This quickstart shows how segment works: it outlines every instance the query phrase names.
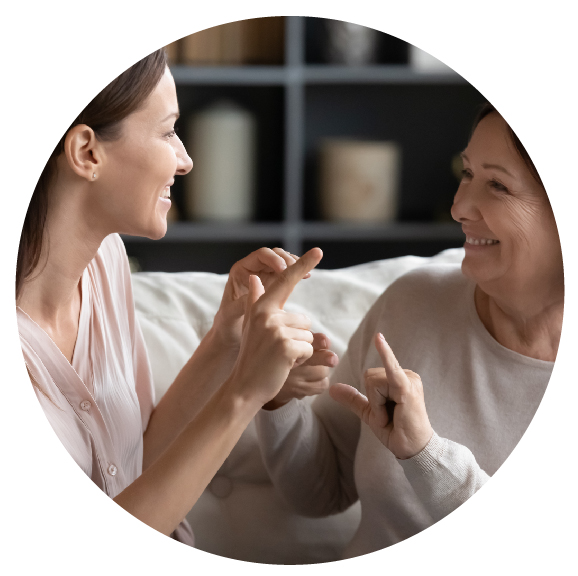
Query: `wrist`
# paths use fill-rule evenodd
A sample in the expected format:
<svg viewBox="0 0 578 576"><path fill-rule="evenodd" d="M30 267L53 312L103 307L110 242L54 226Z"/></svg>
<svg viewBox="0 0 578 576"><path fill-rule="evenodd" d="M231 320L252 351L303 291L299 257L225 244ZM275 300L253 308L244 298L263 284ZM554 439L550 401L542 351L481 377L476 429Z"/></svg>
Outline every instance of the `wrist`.
<svg viewBox="0 0 578 576"><path fill-rule="evenodd" d="M268 400L261 397L249 383L245 382L242 376L241 377L235 369L219 390L220 395L224 398L226 397L236 408L242 411L248 411L256 414Z"/></svg>
<svg viewBox="0 0 578 576"><path fill-rule="evenodd" d="M429 430L425 431L421 436L421 440L413 445L410 449L406 451L401 455L396 457L400 460L408 460L416 457L423 453L431 442L434 435L434 431L430 425Z"/></svg>
<svg viewBox="0 0 578 576"><path fill-rule="evenodd" d="M205 337L210 345L217 347L222 351L232 354L237 355L240 348L240 338L237 338L234 327L228 326L216 316L213 324L207 333Z"/></svg>

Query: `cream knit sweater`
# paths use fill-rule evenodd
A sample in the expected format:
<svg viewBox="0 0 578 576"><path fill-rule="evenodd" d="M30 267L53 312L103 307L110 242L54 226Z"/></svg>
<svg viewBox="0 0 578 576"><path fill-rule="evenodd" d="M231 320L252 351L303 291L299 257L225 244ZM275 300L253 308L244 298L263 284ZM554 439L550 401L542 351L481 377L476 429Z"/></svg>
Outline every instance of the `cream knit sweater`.
<svg viewBox="0 0 578 576"><path fill-rule="evenodd" d="M363 516L356 534L344 553L344 558L361 555L392 545L421 531L451 512L476 492L507 458L522 436L539 405L551 374L553 363L529 358L505 348L492 338L479 319L474 304L474 283L463 277L459 265L437 264L411 271L394 282L376 302L350 340L349 347L332 377L332 381L350 384L363 391L363 372L370 367L382 366L372 342L375 333L381 330L402 366L417 372L423 379L428 416L436 433L423 451L411 459L398 461L353 414L333 401L326 392L310 403L294 400L276 411L260 411L256 421L262 455L274 484L286 500L299 512L307 516L325 516L344 509L360 498Z"/></svg>

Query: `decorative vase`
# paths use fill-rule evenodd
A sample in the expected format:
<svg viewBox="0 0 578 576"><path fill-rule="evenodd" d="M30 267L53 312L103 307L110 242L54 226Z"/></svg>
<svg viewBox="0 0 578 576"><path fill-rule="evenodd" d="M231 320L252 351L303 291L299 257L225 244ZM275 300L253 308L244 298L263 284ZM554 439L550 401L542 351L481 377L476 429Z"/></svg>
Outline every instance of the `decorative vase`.
<svg viewBox="0 0 578 576"><path fill-rule="evenodd" d="M378 34L376 30L352 23L333 20L327 20L325 23L327 32L326 55L328 62L336 64L353 65L360 65L369 64L375 61L377 48Z"/></svg>
<svg viewBox="0 0 578 576"><path fill-rule="evenodd" d="M334 221L369 222L382 222L391 221L396 218L398 201L401 157L400 146L394 141L361 141L341 139L328 139L323 141L320 150L320 188L321 212L324 219Z"/></svg>

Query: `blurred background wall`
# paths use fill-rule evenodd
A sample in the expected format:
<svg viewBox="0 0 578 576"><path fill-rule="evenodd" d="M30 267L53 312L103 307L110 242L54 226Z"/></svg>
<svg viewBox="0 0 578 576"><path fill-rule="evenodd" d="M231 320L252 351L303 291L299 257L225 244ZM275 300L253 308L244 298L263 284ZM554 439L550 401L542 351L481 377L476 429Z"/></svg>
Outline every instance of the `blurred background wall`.
<svg viewBox="0 0 578 576"><path fill-rule="evenodd" d="M325 255L320 267L337 268L405 254L432 255L443 249L460 246L464 239L459 226L451 221L450 210L461 167L455 156L467 145L470 126L483 97L460 76L424 52L392 36L352 24L315 18L277 17L229 23L185 37L167 47L181 110L177 131L195 163L191 174L177 178L171 192L172 205L167 237L156 242L127 236L123 238L134 269L146 271L206 271L225 273L235 261L261 246L280 246L298 255L314 245L322 248Z"/></svg>

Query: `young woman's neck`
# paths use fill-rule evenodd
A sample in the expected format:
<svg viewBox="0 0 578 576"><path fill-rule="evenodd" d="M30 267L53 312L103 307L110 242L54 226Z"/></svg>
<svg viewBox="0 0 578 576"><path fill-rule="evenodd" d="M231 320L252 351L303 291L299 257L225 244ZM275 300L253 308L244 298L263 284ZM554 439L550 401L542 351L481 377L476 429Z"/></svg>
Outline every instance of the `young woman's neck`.
<svg viewBox="0 0 578 576"><path fill-rule="evenodd" d="M94 257L100 245L107 234L104 230L98 230L88 222L87 217L90 213L85 201L86 196L81 184L69 185L67 189L60 188L54 195L47 214L42 251L38 265L24 285L17 304L34 319L43 323L57 324L60 316L69 314L71 307L78 305L79 282L86 267Z"/></svg>

